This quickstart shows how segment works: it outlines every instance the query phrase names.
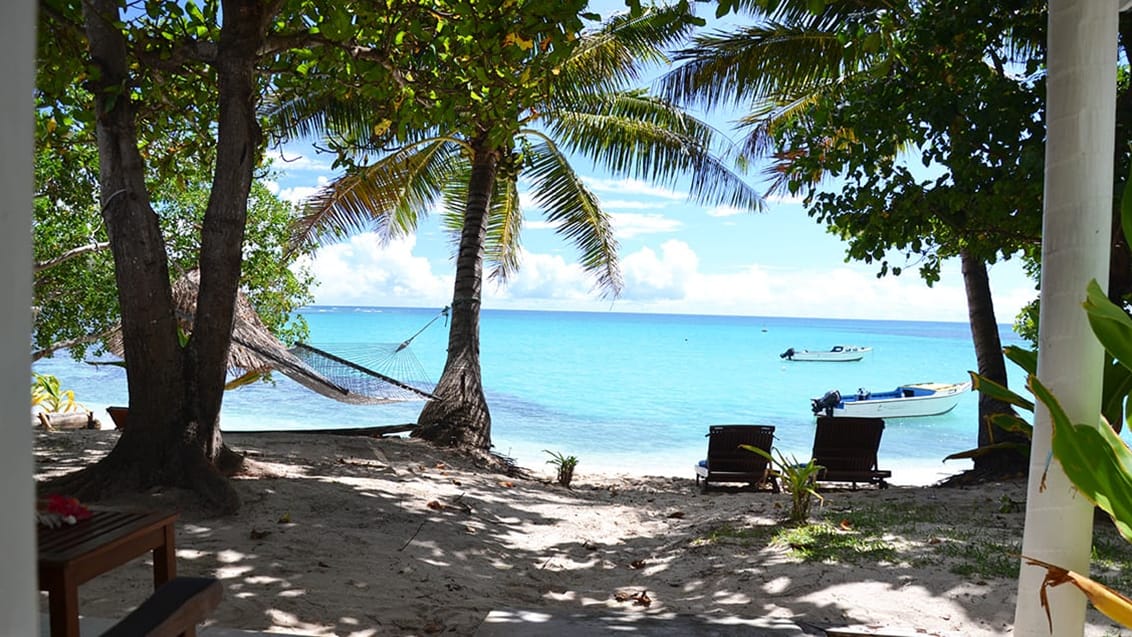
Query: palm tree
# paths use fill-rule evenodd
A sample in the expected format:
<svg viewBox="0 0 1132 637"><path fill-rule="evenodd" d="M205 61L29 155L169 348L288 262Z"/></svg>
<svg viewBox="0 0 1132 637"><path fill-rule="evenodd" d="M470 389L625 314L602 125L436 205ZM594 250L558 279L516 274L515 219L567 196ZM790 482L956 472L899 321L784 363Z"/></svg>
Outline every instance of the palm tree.
<svg viewBox="0 0 1132 637"><path fill-rule="evenodd" d="M542 214L560 236L578 248L580 262L604 295L617 297L623 287L612 220L569 162L569 153L588 158L613 175L637 177L672 185L687 175L691 195L699 202L722 203L749 210L759 210L763 200L719 156L726 142L715 130L667 102L631 86L644 64L663 59L662 49L684 33L690 23L686 8L649 9L639 16L617 15L580 39L548 90L514 109L512 119L481 119L464 128L421 130L406 144L346 173L312 198L297 233L298 240L334 241L348 234L373 228L386 239L413 231L420 217L438 202L443 206L446 226L459 237L447 360L433 399L422 408L416 435L438 444L487 452L491 448L490 417L480 372L479 325L485 259L490 277L503 282L520 267L519 241L525 218L519 199L519 176L524 177Z"/></svg>
<svg viewBox="0 0 1132 637"><path fill-rule="evenodd" d="M1081 302L1090 279L1106 281L1109 268L1112 193L1114 105L1116 101L1117 8L1114 3L1062 3L1050 25L1045 226L1042 250L1041 318L1039 325L1038 379L1054 393L1074 423L1101 424L1103 349L1091 333ZM1041 404L1036 409L1022 552L1080 573L1088 573L1094 508L1069 481L1059 463L1048 462L1052 447L1052 423L1049 410ZM1045 589L1043 570L1023 565L1019 578L1014 634L1023 637L1082 634L1085 618L1085 600L1073 590Z"/></svg>
<svg viewBox="0 0 1132 637"><path fill-rule="evenodd" d="M915 38L914 22L922 8L908 1L864 0L820 4L821 10L813 11L813 3L796 0L774 3L757 0L740 0L736 5L756 19L754 25L696 36L693 45L675 55L686 62L664 78L664 95L684 103L754 105L741 121L746 130L745 151L751 157L774 158L769 170L772 190L785 190L788 184L809 183L813 188L828 175L824 159L843 147L859 146L860 132L815 119L829 114L835 105L848 103L872 82L895 83L897 75L921 72L895 43ZM853 226L841 225L848 215L825 219L851 241L850 255L868 260L878 257L878 245L904 240L910 252L922 251L911 246L924 245L938 252L924 253L930 266L943 256L960 256L979 374L1005 385L1007 376L987 275L987 260L1025 248L1033 250L1037 240L1007 243L991 229L974 233L968 220L949 221L956 215L941 206L933 207L925 194L914 218L906 218L902 236L894 238L891 222L876 233L876 222L862 219ZM980 396L978 437L981 447L1016 436L995 425L992 416L1010 407L988 396ZM975 455L976 473L1013 473L1026 466L1023 456L1004 449ZM869 140L881 165L916 141L920 131L878 131L887 138ZM1006 35L1010 48L1023 53L1033 50L1025 33ZM1035 221L1040 210L1038 197L1017 198L1009 204L1027 207ZM969 183L969 202L988 190ZM955 150L967 132L947 133ZM958 194L950 193L950 199L939 196L936 201L958 201ZM947 188L957 190L961 185L958 179ZM806 145L816 137L818 144Z"/></svg>

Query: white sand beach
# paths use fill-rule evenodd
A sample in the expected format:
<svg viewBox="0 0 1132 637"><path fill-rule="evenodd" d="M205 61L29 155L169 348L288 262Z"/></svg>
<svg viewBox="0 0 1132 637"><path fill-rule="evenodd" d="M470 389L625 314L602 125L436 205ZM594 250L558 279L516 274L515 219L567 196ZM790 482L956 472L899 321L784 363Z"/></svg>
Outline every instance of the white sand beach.
<svg viewBox="0 0 1132 637"><path fill-rule="evenodd" d="M572 490L551 483L548 467L532 467L535 479L514 478L480 470L467 461L415 440L302 434L226 434L226 442L249 458L248 470L236 480L244 505L235 517L207 518L176 490L116 498L111 504L180 508L177 536L178 567L181 574L210 574L222 578L226 596L211 620L216 626L301 635L473 635L491 610L508 609L663 617L692 615L717 619L783 618L818 636L832 626L867 626L877 633L975 637L1011 634L1016 585L1013 578L970 573L972 565L1009 558L1007 546L1020 538L1026 485L1020 481L961 488L906 487L829 491L815 516L841 521L834 532L869 551L853 561L805 560L774 540L790 496L765 492L700 492L692 479L590 473L580 463ZM81 586L81 613L98 617L121 617L151 591L149 560L141 559ZM108 451L118 436L114 431L37 432L37 461L40 478L69 470ZM888 529L870 545L856 527L870 516L888 515ZM1124 634L1090 609L1088 637Z"/></svg>

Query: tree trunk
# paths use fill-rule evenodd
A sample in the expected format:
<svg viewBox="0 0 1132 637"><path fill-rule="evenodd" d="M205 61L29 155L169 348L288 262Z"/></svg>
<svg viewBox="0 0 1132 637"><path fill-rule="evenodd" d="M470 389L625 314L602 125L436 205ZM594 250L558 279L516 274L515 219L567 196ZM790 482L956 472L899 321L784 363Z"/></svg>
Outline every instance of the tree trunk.
<svg viewBox="0 0 1132 637"><path fill-rule="evenodd" d="M963 276L968 305L969 319L979 374L987 379L1008 387L1007 371L985 262L963 249L960 253ZM1028 446L1029 441L1024 435L1006 431L992 424L991 417L997 414L1009 413L1013 411L1009 405L986 394L980 392L978 412L978 446L983 447L1000 442L1015 442ZM974 461L974 471L976 475L995 476L1024 473L1027 466L1027 456L1015 450L999 449L977 456Z"/></svg>
<svg viewBox="0 0 1132 637"><path fill-rule="evenodd" d="M1103 349L1092 332L1081 306L1089 280L1108 281L1111 219L1118 7L1116 0L1051 0L1049 7L1047 121L1043 226L1041 299L1038 351L1038 377L1058 399L1072 423L1100 424ZM1051 413L1039 401L1035 414L1022 553L1086 575L1089 571L1093 507L1071 484L1058 462L1048 462L1052 444ZM1043 589L1044 569L1021 565L1014 626L1015 637L1082 636L1085 617L1085 599L1078 591L1065 587ZM1053 626L1047 625L1046 609Z"/></svg>
<svg viewBox="0 0 1132 637"><path fill-rule="evenodd" d="M489 148L482 137L473 143L474 158L457 259L447 359L442 375L434 392L438 398L426 403L418 419L418 428L413 435L443 446L452 446L487 452L491 447L491 420L483 390L479 346L479 327L487 221L500 157L499 149Z"/></svg>
<svg viewBox="0 0 1132 637"><path fill-rule="evenodd" d="M219 422L237 294L240 278L247 207L260 139L260 131L256 118L257 93L255 75L256 53L265 40L264 7L256 0L225 0L222 5L224 22L218 47L217 64L219 111L217 157L213 182L203 223L200 256L200 282L196 310L188 352L187 392L192 413L191 420L196 426L195 442L209 461L214 463L221 448Z"/></svg>
<svg viewBox="0 0 1132 637"><path fill-rule="evenodd" d="M217 512L233 512L240 506L237 494L214 466L220 450L219 418L240 268L247 201L260 138L255 116L256 92L254 73L256 53L265 36L265 11L256 0L225 0L217 64L220 107L215 177L203 225L200 259L201 281L196 314L189 347L180 347L164 242L144 182L145 166L138 150L134 107L119 87L130 85L126 40L115 25L119 15L116 0L94 0L83 4L91 55L101 72L90 84L98 103L97 123L103 214L115 260L129 394L130 424L111 453L96 465L48 485L91 500L116 490L142 490L157 486L176 486L194 490Z"/></svg>

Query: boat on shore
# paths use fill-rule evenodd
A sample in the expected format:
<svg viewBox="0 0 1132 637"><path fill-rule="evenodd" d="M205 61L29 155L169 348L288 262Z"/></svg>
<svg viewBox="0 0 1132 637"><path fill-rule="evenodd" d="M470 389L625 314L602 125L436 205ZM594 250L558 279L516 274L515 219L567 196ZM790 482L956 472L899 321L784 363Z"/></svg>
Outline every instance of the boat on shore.
<svg viewBox="0 0 1132 637"><path fill-rule="evenodd" d="M963 395L971 389L971 381L960 383L917 383L901 385L890 391L871 392L861 388L854 394L845 394L833 389L820 398L811 399L813 414L837 417L869 417L892 418L919 417L941 415L954 409Z"/></svg>
<svg viewBox="0 0 1132 637"><path fill-rule="evenodd" d="M780 354L780 358L792 361L816 361L851 362L860 360L873 348L849 345L835 345L829 350L811 350L790 348Z"/></svg>

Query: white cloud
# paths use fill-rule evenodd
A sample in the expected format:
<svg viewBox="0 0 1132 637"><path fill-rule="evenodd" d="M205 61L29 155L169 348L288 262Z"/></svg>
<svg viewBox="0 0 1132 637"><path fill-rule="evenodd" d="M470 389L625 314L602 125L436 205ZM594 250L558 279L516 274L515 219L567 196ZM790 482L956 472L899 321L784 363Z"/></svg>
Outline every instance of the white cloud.
<svg viewBox="0 0 1132 637"><path fill-rule="evenodd" d="M658 214L618 213L610 213L613 225L615 236L620 239L632 238L644 234L671 233L680 229L683 224L678 220Z"/></svg>
<svg viewBox="0 0 1132 637"><path fill-rule="evenodd" d="M633 179L598 179L590 177L582 177L583 181L587 187L599 193L604 192L613 192L621 196L643 195L672 200L687 200L687 194L656 186L644 181Z"/></svg>
<svg viewBox="0 0 1132 637"><path fill-rule="evenodd" d="M679 300L686 296L690 284L697 276L699 261L697 256L686 243L676 240L671 240L662 244L660 256L648 246L625 257L622 266L625 282L623 297L626 301Z"/></svg>
<svg viewBox="0 0 1132 637"><path fill-rule="evenodd" d="M516 300L535 300L584 301L593 297L590 291L593 287L595 279L584 272L580 265L568 262L559 255L538 254L524 251L521 255L521 267L504 286L493 285L485 286L485 298L489 300L511 301Z"/></svg>
<svg viewBox="0 0 1132 637"><path fill-rule="evenodd" d="M846 265L835 269L777 268L751 262L729 272L702 272L700 258L687 242L673 238L655 246L647 246L623 256L621 263L625 285L622 296L616 302L601 298L594 279L573 261L556 254L523 252L520 269L504 287L487 283L484 288L485 307L501 309L584 310L867 319L917 320L967 322L966 299L958 266L952 264L945 268L943 280L930 289L915 274L877 279L871 267ZM384 246L370 233L344 243L320 249L313 261L313 271L320 284L315 291L316 303L327 305L377 305L429 307L449 304L452 291L452 263L432 264L424 257L415 255L416 237L395 240ZM998 277L1004 264L999 265L991 278L1009 282L995 296L997 316L1001 322L1010 322L1019 307L1033 297L1026 284L1017 285L1007 276Z"/></svg>
<svg viewBox="0 0 1132 637"><path fill-rule="evenodd" d="M311 268L318 283L314 291L316 304L325 305L429 306L444 305L450 301L452 289L452 275L436 275L428 259L412 254L416 244L415 236L397 239L382 245L375 234L365 233L354 237L344 243L323 247L314 255Z"/></svg>

